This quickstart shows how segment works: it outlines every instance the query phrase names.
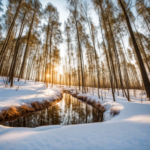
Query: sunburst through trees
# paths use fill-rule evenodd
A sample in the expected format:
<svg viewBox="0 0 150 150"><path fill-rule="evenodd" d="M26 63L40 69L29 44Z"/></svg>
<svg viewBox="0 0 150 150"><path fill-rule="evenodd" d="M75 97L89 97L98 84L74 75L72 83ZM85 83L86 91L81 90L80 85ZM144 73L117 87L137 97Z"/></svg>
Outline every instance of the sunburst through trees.
<svg viewBox="0 0 150 150"><path fill-rule="evenodd" d="M47 87L56 84L66 85L70 87L74 86L76 90L80 90L84 93L88 92L89 88L97 89L99 98L104 98L103 90L111 88L113 99L115 102L115 91L119 96L119 91L121 90L124 96L130 101L130 89L141 89L145 90L148 98L150 98L150 84L148 75L150 71L150 8L150 0L135 0L134 2L130 0L92 0L88 2L83 0L66 0L66 10L68 13L68 17L64 23L60 23L59 11L52 3L48 3L43 9L40 0L8 0L7 10L0 18L0 75L8 78L4 83L13 86L14 78L29 80L41 81L45 83ZM91 13L89 13L94 10L97 15L98 27L94 22ZM62 43L64 43L67 52L62 51ZM2 6L3 6L2 1L0 1L0 11L3 11ZM61 53L66 53L65 58L61 57ZM61 26L63 26L63 31L61 31Z"/></svg>

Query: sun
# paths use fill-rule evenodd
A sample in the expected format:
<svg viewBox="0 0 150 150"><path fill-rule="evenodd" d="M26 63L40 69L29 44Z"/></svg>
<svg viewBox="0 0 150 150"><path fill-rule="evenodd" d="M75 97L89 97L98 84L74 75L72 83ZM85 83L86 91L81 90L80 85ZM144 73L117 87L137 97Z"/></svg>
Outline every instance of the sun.
<svg viewBox="0 0 150 150"><path fill-rule="evenodd" d="M49 74L47 74L47 77L49 77Z"/></svg>
<svg viewBox="0 0 150 150"><path fill-rule="evenodd" d="M57 71L58 70L58 66L57 68L56 66L54 70Z"/></svg>

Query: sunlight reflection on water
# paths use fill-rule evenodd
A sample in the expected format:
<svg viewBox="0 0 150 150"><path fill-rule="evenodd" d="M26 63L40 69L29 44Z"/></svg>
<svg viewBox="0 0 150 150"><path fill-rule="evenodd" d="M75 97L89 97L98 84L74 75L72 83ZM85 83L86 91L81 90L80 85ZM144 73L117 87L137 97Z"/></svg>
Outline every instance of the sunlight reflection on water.
<svg viewBox="0 0 150 150"><path fill-rule="evenodd" d="M87 104L80 101L73 97L68 94L64 94L62 101L61 101L54 106L51 107L47 109L30 114L26 116L13 121L8 121L2 124L6 126L17 127L35 127L47 125L62 125L81 124L85 123L102 122L103 120L103 114L91 106L87 105Z"/></svg>

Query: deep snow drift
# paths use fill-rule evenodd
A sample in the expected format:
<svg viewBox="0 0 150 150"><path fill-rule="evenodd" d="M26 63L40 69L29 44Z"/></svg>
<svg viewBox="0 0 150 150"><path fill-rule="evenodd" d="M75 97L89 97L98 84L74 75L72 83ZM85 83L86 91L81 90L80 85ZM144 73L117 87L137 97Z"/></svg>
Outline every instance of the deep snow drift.
<svg viewBox="0 0 150 150"><path fill-rule="evenodd" d="M141 91L137 91L136 97L131 96L131 102L128 102L127 99L120 94L118 97L116 92L116 102L113 102L111 91L106 91L106 97L103 101L98 99L97 95L96 97L97 92L95 91L93 96L91 92L87 94L89 99L93 99L100 102L104 106L108 109L112 108L115 109L120 110L120 114L116 116L107 122L77 125L61 126L59 125L40 127L32 129L28 128L12 128L8 127L0 126L0 149L8 149L6 150L13 149L18 150L22 149L26 150L27 149L33 149L38 150L36 149L48 150L52 149L53 150L86 150L105 149L107 150L112 149L116 150L117 149L123 149L150 150L150 102L143 98L141 102ZM41 84L41 89L43 84L44 83L38 83L36 86L35 83L30 81L30 89L39 88L38 84ZM32 90L25 94L27 97L34 98L34 96L37 94L30 93ZM7 95L7 99L5 96L5 101L3 101L3 105L9 105L4 103L7 102L10 100L10 96ZM4 87L1 87L1 91L4 90ZM43 95L36 97L44 97L44 93ZM45 93L46 89L41 90ZM32 97L30 97L32 94L35 95ZM19 95L22 97L23 93ZM15 103L15 100L11 103ZM19 97L18 99L15 99L19 101Z"/></svg>

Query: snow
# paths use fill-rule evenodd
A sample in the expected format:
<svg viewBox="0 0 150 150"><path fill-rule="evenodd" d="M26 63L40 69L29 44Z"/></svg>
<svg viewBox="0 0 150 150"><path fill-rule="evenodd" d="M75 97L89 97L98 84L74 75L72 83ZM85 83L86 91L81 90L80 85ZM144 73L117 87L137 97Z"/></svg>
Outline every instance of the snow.
<svg viewBox="0 0 150 150"><path fill-rule="evenodd" d="M24 104L28 104L30 105L31 103L36 101L41 102L44 100L48 100L50 101L56 99L60 97L62 97L62 92L56 88L54 87L55 88L50 87L46 88L45 84L41 82L27 81L25 84L25 80L20 80L20 82L17 82L17 79L15 79L14 85L11 89L9 85L6 87L5 87L2 76L1 78L0 76L0 111L7 108L11 106L21 106Z"/></svg>
<svg viewBox="0 0 150 150"><path fill-rule="evenodd" d="M150 102L146 98L144 94L142 100L141 99L142 95L140 90L136 90L136 97L133 96L133 90L131 90L131 102L128 102L127 99L120 94L119 97L116 92L116 102L113 102L111 91L105 90L106 96L103 101L98 99L96 90L93 96L91 92L83 95L88 97L88 99L93 100L100 101L102 105L109 109L116 109L120 111L120 114L114 117L110 120L102 123L96 123L77 125L62 126L60 125L48 126L33 128L12 128L8 127L0 126L0 149L5 150L11 150L13 149L18 150L22 149L23 150L29 149L34 150L87 150L100 150L98 149L107 150L115 150L120 149L124 150L128 149L137 150L150 150ZM40 83L33 85L33 81L29 81L28 85L24 86L28 92L28 87L35 89L37 88L39 92L44 84ZM33 99L37 93L31 93L27 93L19 97L28 97L31 99ZM5 97L5 100L2 101L3 105L6 105L5 102L12 102L19 101L19 98L16 98L12 101ZM40 94L46 93L46 89L42 89L42 93L38 93L42 96L37 96L41 101L41 97L45 97ZM1 87L1 91L3 90L5 91L4 87ZM70 88L62 88L64 89L71 90ZM76 92L73 89L72 92ZM81 93L78 94L82 95Z"/></svg>
<svg viewBox="0 0 150 150"><path fill-rule="evenodd" d="M112 110L116 110L120 112L121 112L118 116L111 119L111 121L118 121L122 120L127 119L131 121L145 122L150 122L150 100L149 102L146 98L145 92L144 92L140 90L136 90L136 97L132 96L134 95L134 90L130 90L130 95L131 93L130 99L131 97L130 102L124 97L122 96L121 91L120 89L119 93L120 93L118 97L117 92L116 93L116 102L114 102L112 97L111 90L103 90L103 94L104 100L98 98L97 89L94 90L94 94L93 95L90 88L89 91L90 92L83 94L80 91L79 94L76 96L80 96L87 97L87 100L96 100L94 101L99 102L105 107L107 111L111 109ZM71 94L77 93L75 92L77 91L72 88L68 88L65 87L61 88L65 91L70 91ZM105 97L105 93L107 93L106 95L106 99Z"/></svg>

